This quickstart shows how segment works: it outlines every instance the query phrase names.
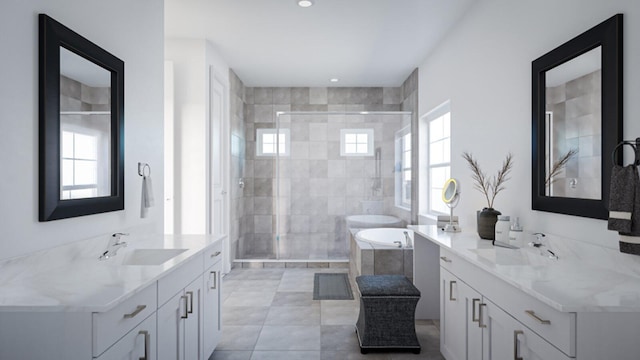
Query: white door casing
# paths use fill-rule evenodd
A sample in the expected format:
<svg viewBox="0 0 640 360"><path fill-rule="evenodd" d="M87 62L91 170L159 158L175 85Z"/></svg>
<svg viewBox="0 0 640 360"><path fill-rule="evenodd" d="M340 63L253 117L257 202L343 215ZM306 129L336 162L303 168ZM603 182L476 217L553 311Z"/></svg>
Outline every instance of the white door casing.
<svg viewBox="0 0 640 360"><path fill-rule="evenodd" d="M209 167L208 214L208 234L227 236L223 241L223 272L228 273L230 269L230 240L228 236L229 232L229 193L228 189L229 183L229 161L230 157L228 141L229 137L229 131L226 101L226 88L219 74L210 66L209 73L210 103L209 115L210 119L209 123L209 159L210 163Z"/></svg>

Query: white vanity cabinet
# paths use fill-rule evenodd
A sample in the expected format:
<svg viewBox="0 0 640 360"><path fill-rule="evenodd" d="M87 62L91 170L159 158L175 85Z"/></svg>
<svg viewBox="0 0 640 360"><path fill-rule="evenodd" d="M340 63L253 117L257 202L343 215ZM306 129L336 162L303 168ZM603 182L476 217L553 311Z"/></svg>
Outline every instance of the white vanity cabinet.
<svg viewBox="0 0 640 360"><path fill-rule="evenodd" d="M220 316L221 260L221 241L205 236L188 235L177 237L160 237L144 244L153 250L164 245L169 249L185 249L182 256L160 265L128 266L119 261L128 254L123 250L110 262L99 262L92 254L79 265L62 261L48 272L27 273L26 280L0 283L0 359L16 359L115 360L133 359L138 360L175 359L196 360L209 358L220 340L221 328ZM26 276L18 261L10 266L0 264L0 269L14 276ZM36 280L42 290L38 293L26 286ZM40 263L33 259L25 259L25 263Z"/></svg>
<svg viewBox="0 0 640 360"><path fill-rule="evenodd" d="M515 250L491 246L490 242L480 239L475 232L445 233L433 226L417 225L410 227L414 232L414 255L430 253L435 244L438 258L434 261L425 261L422 255L414 264L415 284L422 293L437 293L439 297L441 352L447 360L473 359L494 360L512 359L541 360L636 360L640 359L640 259L617 251L551 235L559 260L542 259L537 251L527 248ZM438 273L439 285L422 280Z"/></svg>
<svg viewBox="0 0 640 360"><path fill-rule="evenodd" d="M203 342L202 340L203 353L208 356L212 353L219 342L222 335L221 304L221 290L222 282L221 278L222 272L222 257L221 252L218 248L214 248L204 253L205 269L203 276L203 289L202 326Z"/></svg>
<svg viewBox="0 0 640 360"><path fill-rule="evenodd" d="M441 351L447 360L465 360L538 359L543 360L568 359L575 355L575 314L560 313L543 304L494 277L490 274L477 268L461 258L442 248L440 252L441 302ZM540 335L536 334L530 327L535 328ZM566 350L568 354L563 353L560 349Z"/></svg>

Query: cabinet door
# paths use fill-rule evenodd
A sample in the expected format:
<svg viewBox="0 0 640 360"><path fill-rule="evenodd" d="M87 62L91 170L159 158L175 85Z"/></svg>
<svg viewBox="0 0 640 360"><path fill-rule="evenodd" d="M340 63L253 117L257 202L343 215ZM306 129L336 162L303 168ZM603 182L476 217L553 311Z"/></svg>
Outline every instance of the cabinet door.
<svg viewBox="0 0 640 360"><path fill-rule="evenodd" d="M465 325L467 346L466 349L466 360L482 360L482 345L483 325L480 321L479 313L482 300L482 295L464 283L460 283L459 290L459 296L464 303L465 307Z"/></svg>
<svg viewBox="0 0 640 360"><path fill-rule="evenodd" d="M212 354L220 340L221 336L221 315L220 311L221 299L221 291L222 281L221 276L222 266L222 262L218 262L207 270L204 275L203 304L202 312L203 316L203 338L204 358L208 357Z"/></svg>
<svg viewBox="0 0 640 360"><path fill-rule="evenodd" d="M184 320L187 316L187 303L188 297L181 291L157 310L158 352L158 360L184 360L184 348L185 344L184 333Z"/></svg>
<svg viewBox="0 0 640 360"><path fill-rule="evenodd" d="M202 358L201 353L200 321L202 309L202 286L202 275L185 288L185 294L187 297L187 317L184 321L184 359L193 360L198 360Z"/></svg>
<svg viewBox="0 0 640 360"><path fill-rule="evenodd" d="M482 320L485 325L483 336L483 354L485 360L521 359L532 360L572 360L559 350L519 322L493 303L485 299L482 311Z"/></svg>
<svg viewBox="0 0 640 360"><path fill-rule="evenodd" d="M460 287L465 285L459 279L447 271L441 268L440 275L440 324L441 328L440 335L440 348L441 352L447 360L466 360L466 314L465 303L460 295Z"/></svg>
<svg viewBox="0 0 640 360"><path fill-rule="evenodd" d="M152 360L156 359L156 314L154 313L129 332L95 360Z"/></svg>

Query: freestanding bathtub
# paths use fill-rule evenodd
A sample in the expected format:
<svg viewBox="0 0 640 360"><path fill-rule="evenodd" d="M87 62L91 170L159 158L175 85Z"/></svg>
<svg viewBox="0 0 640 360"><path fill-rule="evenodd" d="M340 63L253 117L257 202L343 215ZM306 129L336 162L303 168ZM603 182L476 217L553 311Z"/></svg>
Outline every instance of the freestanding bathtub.
<svg viewBox="0 0 640 360"><path fill-rule="evenodd" d="M399 247L406 248L407 246L405 231L411 239L411 246L413 243L413 231L408 229L400 228L375 228L371 229L362 230L356 233L356 239L376 245ZM398 246L398 240L401 246Z"/></svg>

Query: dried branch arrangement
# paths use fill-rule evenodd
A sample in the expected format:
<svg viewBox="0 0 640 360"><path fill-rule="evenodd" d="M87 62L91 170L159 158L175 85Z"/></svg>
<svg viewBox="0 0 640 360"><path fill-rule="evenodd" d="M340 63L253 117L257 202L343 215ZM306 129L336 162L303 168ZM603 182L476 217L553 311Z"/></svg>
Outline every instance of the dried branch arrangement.
<svg viewBox="0 0 640 360"><path fill-rule="evenodd" d="M489 177L482 171L478 163L469 152L464 152L462 156L468 163L469 168L472 170L473 175L472 177L475 182L474 187L484 194L488 204L488 208L493 208L494 201L497 194L501 191L505 189L504 184L506 181L510 179L508 176L513 166L513 157L511 153L508 153L503 163L501 168L495 176Z"/></svg>
<svg viewBox="0 0 640 360"><path fill-rule="evenodd" d="M558 175L565 167L570 159L574 157L578 153L577 149L573 148L568 151L565 155L560 158L554 163L552 168L550 172L547 176L545 180L545 187L547 187L557 179L553 178Z"/></svg>

